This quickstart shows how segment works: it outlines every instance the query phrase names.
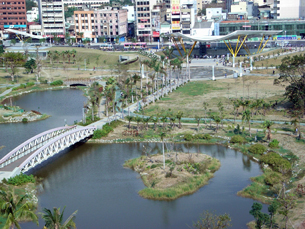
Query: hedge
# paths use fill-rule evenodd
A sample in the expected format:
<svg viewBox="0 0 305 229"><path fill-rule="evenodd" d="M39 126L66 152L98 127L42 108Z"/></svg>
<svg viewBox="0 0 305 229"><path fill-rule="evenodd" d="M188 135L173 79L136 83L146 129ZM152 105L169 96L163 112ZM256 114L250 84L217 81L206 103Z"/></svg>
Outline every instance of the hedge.
<svg viewBox="0 0 305 229"><path fill-rule="evenodd" d="M265 151L266 153L267 148L263 145L259 144L255 144L251 146L250 146L248 150L250 150L248 151L254 154L257 154L262 155Z"/></svg>

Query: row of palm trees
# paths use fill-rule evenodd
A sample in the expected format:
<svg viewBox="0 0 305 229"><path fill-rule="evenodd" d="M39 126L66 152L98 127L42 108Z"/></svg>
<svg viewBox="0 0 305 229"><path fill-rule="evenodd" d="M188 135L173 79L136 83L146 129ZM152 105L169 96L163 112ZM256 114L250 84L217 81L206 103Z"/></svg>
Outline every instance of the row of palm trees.
<svg viewBox="0 0 305 229"><path fill-rule="evenodd" d="M145 117L135 116L136 117L130 116L126 116L126 118L128 121L128 127L130 130L131 126L131 122L133 121L137 122L137 130L139 130L139 124L142 122L145 127L146 130L148 130L148 123L151 122L155 125L154 126L153 129L156 130L157 129L157 125L161 123L159 122L162 122L162 128L165 129L167 125L166 124L169 120L169 127L172 129L174 129L176 125L176 120L178 120L178 128L180 129L182 128L181 119L183 115L183 113L182 111L178 111L177 113L170 112L166 114L159 114L156 116Z"/></svg>
<svg viewBox="0 0 305 229"><path fill-rule="evenodd" d="M2 229L11 229L16 228L20 229L20 222L25 221L32 221L38 225L38 217L35 213L35 208L34 204L30 200L31 197L28 195L19 195L15 194L14 190L0 190L0 197L1 211L2 215L6 220L5 224ZM76 228L75 222L74 222L77 211L76 211L69 216L65 222L63 222L63 216L65 208L61 211L60 208L53 207L53 211L46 208L44 208L42 213L39 213L45 222L44 228L49 229L65 229Z"/></svg>
<svg viewBox="0 0 305 229"><path fill-rule="evenodd" d="M75 63L76 59L76 53L77 53L75 49L71 49L73 50L67 50L60 52L56 50L54 51L49 51L48 53L48 57L51 65L53 65L53 64L56 60L58 65L60 58L61 58L63 63L66 63L67 58L68 60L69 65L71 62L71 58L73 59L73 63Z"/></svg>

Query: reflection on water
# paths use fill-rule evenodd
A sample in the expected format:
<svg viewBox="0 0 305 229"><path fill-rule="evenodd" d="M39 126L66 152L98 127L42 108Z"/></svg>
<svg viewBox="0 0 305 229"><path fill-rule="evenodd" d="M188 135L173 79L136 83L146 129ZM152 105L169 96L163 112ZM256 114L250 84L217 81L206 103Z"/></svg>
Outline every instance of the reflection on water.
<svg viewBox="0 0 305 229"><path fill-rule="evenodd" d="M217 158L221 161L221 168L215 173L215 177L210 180L209 184L203 187L195 193L170 202L147 200L140 197L137 192L145 187L137 172L122 167L125 160L143 155L143 145L151 149L152 154L162 151L161 144L155 143L105 144L87 144L71 148L57 158L49 161L42 167L32 171L35 175L44 178L42 191L39 196L40 206L51 208L55 206L67 206L67 215L78 209L76 221L78 228L100 228L100 224L103 228L186 228L196 221L204 210L214 210L219 214L229 213L232 218L233 228L245 228L246 223L252 220L252 216L248 213L254 200L238 197L235 193L250 184L249 177L261 174L259 166L242 154L230 149L218 145L174 144L173 148L192 153L204 153ZM31 228L32 224L26 223L23 228ZM170 144L166 145L170 149Z"/></svg>

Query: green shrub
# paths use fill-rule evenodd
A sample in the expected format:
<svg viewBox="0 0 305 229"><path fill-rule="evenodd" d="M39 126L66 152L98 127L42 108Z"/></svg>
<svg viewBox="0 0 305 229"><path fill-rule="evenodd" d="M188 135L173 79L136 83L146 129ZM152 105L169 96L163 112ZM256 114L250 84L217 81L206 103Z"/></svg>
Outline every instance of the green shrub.
<svg viewBox="0 0 305 229"><path fill-rule="evenodd" d="M55 80L57 81L53 81L53 82L49 84L52 86L58 86L63 85L63 81L61 80Z"/></svg>
<svg viewBox="0 0 305 229"><path fill-rule="evenodd" d="M279 141L277 139L273 139L269 144L268 146L271 148L278 148L279 144Z"/></svg>
<svg viewBox="0 0 305 229"><path fill-rule="evenodd" d="M257 154L262 155L265 151L266 153L267 148L263 145L259 144L255 144L251 146L250 146L248 150L250 150L248 151L254 154Z"/></svg>
<svg viewBox="0 0 305 229"><path fill-rule="evenodd" d="M289 170L291 169L291 165L289 161L285 159L278 154L274 152L268 152L267 154L263 155L260 159L261 162L269 165L273 167L275 171L285 170Z"/></svg>
<svg viewBox="0 0 305 229"><path fill-rule="evenodd" d="M191 134L186 134L185 133L184 138L186 141L190 141L194 139L194 136Z"/></svg>
<svg viewBox="0 0 305 229"><path fill-rule="evenodd" d="M28 121L28 119L27 118L23 118L22 121L23 123L27 123Z"/></svg>
<svg viewBox="0 0 305 229"><path fill-rule="evenodd" d="M281 182L283 178L282 174L274 171L269 171L271 172L267 172L265 177L264 180L265 184L273 186L277 184L281 183Z"/></svg>
<svg viewBox="0 0 305 229"><path fill-rule="evenodd" d="M243 137L239 135L236 135L232 137L230 141L231 143L235 144L236 143L241 144L246 142L246 139Z"/></svg>
<svg viewBox="0 0 305 229"><path fill-rule="evenodd" d="M33 82L28 82L27 84L26 82L26 87L30 87L35 85L35 83Z"/></svg>
<svg viewBox="0 0 305 229"><path fill-rule="evenodd" d="M211 135L206 133L206 134L203 135L203 138L207 140L213 139L212 138L212 136Z"/></svg>
<svg viewBox="0 0 305 229"><path fill-rule="evenodd" d="M5 183L10 184L15 186L19 186L27 183L35 183L36 181L33 175L29 175L29 176L22 173L18 175L17 175L14 177L9 178L8 180L4 180Z"/></svg>
<svg viewBox="0 0 305 229"><path fill-rule="evenodd" d="M194 139L203 139L203 134L195 134L194 137Z"/></svg>

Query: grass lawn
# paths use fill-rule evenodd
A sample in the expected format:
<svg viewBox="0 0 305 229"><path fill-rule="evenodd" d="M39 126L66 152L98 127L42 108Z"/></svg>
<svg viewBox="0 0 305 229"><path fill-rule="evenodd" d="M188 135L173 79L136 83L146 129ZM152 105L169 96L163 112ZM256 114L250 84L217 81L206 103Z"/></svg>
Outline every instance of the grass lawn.
<svg viewBox="0 0 305 229"><path fill-rule="evenodd" d="M128 56L132 59L135 58L141 54L134 52L122 52L104 51L96 49L90 49L74 47L53 47L48 50L53 51L51 52L57 51L60 53L67 50L71 51L73 49L77 51L74 64L72 56L69 64L68 58L65 57L66 62L65 64L66 68L85 68L85 62L87 69L93 69L94 66L97 69L111 69L119 63L119 55ZM62 68L63 66L62 56L60 56L57 63L56 59L54 66ZM139 68L138 62L128 65L129 69L135 69ZM45 66L51 66L48 58L45 62ZM146 57L141 57L144 58Z"/></svg>
<svg viewBox="0 0 305 229"><path fill-rule="evenodd" d="M157 102L152 104L145 108L145 115L155 115L158 113L165 113L169 109L175 113L180 110L184 113L183 117L193 117L197 115L204 117L205 112L203 106L203 102L207 102L209 104L207 112L218 112L217 104L221 101L224 107L225 118L234 118L233 111L233 107L230 99L238 98L239 99L243 97L247 99L253 100L260 97L266 101L281 101L284 92L284 88L273 84L275 77L244 76L246 77L234 79L226 79L219 81L201 81L191 82L179 88L175 91ZM283 119L283 112L272 110L264 118L269 118L273 120L275 115L280 115ZM256 115L253 119L261 119L261 115ZM237 119L241 119L240 115ZM243 110L240 107L240 112Z"/></svg>

